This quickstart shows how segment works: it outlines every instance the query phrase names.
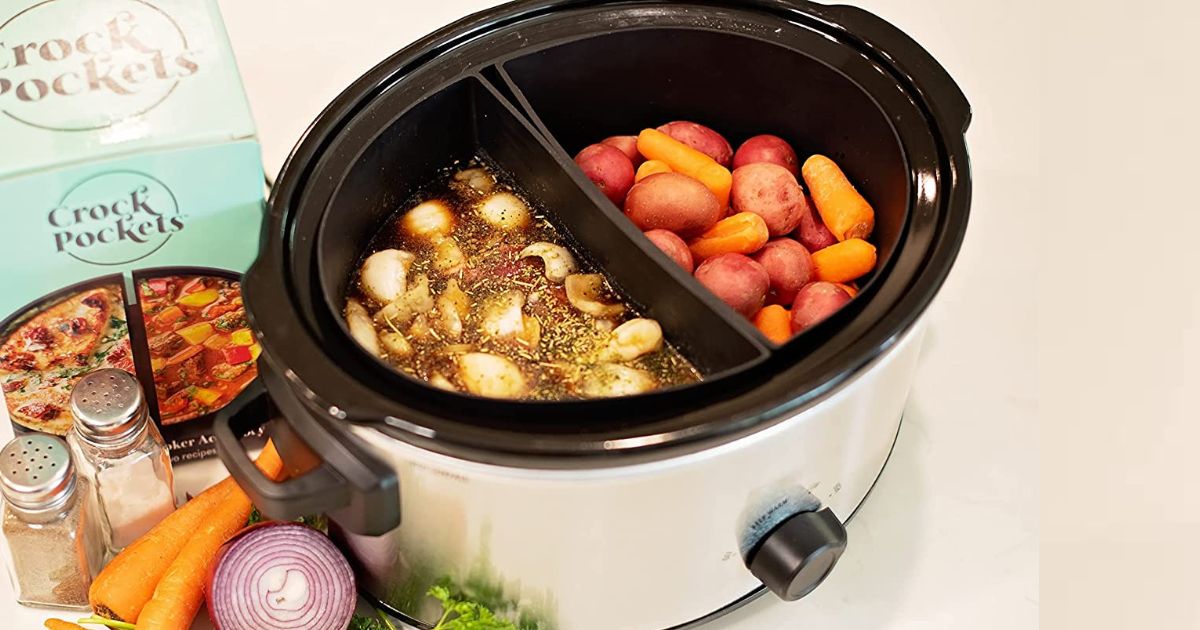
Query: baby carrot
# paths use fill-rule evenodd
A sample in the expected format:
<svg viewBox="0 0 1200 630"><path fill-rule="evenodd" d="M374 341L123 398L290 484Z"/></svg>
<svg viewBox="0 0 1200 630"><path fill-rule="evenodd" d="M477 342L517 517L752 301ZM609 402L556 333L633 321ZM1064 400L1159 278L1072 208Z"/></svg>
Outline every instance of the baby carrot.
<svg viewBox="0 0 1200 630"><path fill-rule="evenodd" d="M713 192L722 208L728 206L732 180L732 173L707 155L680 142L663 133L653 129L644 129L638 137L638 151L650 160L657 160L665 163L674 171L697 179Z"/></svg>
<svg viewBox="0 0 1200 630"><path fill-rule="evenodd" d="M208 514L205 522L193 533L171 563L154 590L152 598L145 604L137 618L137 627L159 630L189 630L204 598L204 589L210 567L222 545L245 526L252 509L251 499L235 484L225 496L223 501ZM280 479L283 474L283 465L269 441L264 456L269 449L273 455L266 460L261 455L258 464L263 473L271 479Z"/></svg>
<svg viewBox="0 0 1200 630"><path fill-rule="evenodd" d="M875 266L877 258L875 246L861 239L850 239L813 253L812 258L817 274L818 280L836 283L849 283L871 271Z"/></svg>
<svg viewBox="0 0 1200 630"><path fill-rule="evenodd" d="M760 310L754 319L755 326L771 341L777 344L784 344L792 337L791 322L791 313L781 305L768 305Z"/></svg>
<svg viewBox="0 0 1200 630"><path fill-rule="evenodd" d="M640 165L637 170L635 178L635 182L639 182L653 174L668 172L673 172L670 166L664 162L659 160L648 160Z"/></svg>
<svg viewBox="0 0 1200 630"><path fill-rule="evenodd" d="M720 220L711 228L689 243L689 248L697 261L706 259L716 255L730 253L748 254L758 251L769 241L769 232L765 222L760 215L749 212L742 212Z"/></svg>
<svg viewBox="0 0 1200 630"><path fill-rule="evenodd" d="M144 607L151 599L159 582L196 531L226 505L234 493L243 494L231 477L226 479L193 498L154 527L142 537L127 547L110 562L94 580L89 590L89 601L94 611L101 616L122 621L132 622L138 619ZM278 479L282 472L282 462L272 442L268 442L257 460L259 468L272 479Z"/></svg>
<svg viewBox="0 0 1200 630"><path fill-rule="evenodd" d="M824 223L839 241L857 238L864 239L869 237L874 227L874 211L870 205L848 180L840 168L830 159L821 155L813 155L805 162L802 168L803 178L809 189L812 197Z"/></svg>

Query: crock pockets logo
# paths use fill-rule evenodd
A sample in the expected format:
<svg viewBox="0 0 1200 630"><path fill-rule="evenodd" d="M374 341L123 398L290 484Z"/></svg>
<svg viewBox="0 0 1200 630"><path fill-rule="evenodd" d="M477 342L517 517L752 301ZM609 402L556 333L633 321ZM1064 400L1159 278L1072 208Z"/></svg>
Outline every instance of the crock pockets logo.
<svg viewBox="0 0 1200 630"><path fill-rule="evenodd" d="M0 112L18 122L37 128L61 131L99 130L152 110L172 94L182 78L194 75L199 68L182 29L168 14L145 0L43 0L0 22Z"/></svg>
<svg viewBox="0 0 1200 630"><path fill-rule="evenodd" d="M174 234L184 229L186 217L180 213L176 197L163 182L147 174L135 171L111 171L89 177L70 188L56 206L48 212L49 242L56 253L67 255L83 262L103 266L122 265L142 259L161 249Z"/></svg>

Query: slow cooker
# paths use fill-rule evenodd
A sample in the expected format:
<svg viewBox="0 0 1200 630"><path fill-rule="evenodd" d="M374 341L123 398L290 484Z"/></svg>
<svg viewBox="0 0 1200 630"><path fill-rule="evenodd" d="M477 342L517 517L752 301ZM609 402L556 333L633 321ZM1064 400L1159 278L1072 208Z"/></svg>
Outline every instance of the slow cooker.
<svg viewBox="0 0 1200 630"><path fill-rule="evenodd" d="M810 592L830 573L847 542L842 523L854 513L883 469L897 434L921 344L921 318L951 269L966 228L971 186L965 140L970 105L946 71L914 41L884 20L856 8L787 1L529 0L504 5L463 19L397 52L350 86L316 119L285 164L271 195L260 256L245 278L245 304L262 341L261 384L224 410L216 424L219 454L262 511L278 519L327 511L358 572L362 592L388 611L418 623L437 621L424 591L441 581L520 619L521 628L654 630L698 625L768 590L789 601ZM357 260L379 226L447 163L482 155L515 176L525 192L626 295L663 324L666 334L707 376L697 385L602 401L505 402L437 390L388 368L352 342L338 313ZM833 156L876 207L880 265L846 309L784 345L774 345L645 240L575 166L570 156L596 139L667 122L694 119L724 132L735 144L757 133L779 133L805 152ZM267 417L272 408L269 431L294 475L278 485L259 476L237 440Z"/></svg>

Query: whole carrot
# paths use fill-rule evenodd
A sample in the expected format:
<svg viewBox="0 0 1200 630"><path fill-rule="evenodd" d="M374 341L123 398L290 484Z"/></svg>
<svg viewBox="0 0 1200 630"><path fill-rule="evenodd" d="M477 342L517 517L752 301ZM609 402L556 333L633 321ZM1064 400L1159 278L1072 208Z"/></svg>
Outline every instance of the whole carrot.
<svg viewBox="0 0 1200 630"><path fill-rule="evenodd" d="M227 478L189 501L116 556L93 581L89 591L89 602L97 615L130 623L137 620L147 602L151 599L159 582L191 537L203 524L228 503L232 493L242 494L235 481ZM257 461L261 470L274 478L281 474L282 462L272 442L268 442Z"/></svg>
<svg viewBox="0 0 1200 630"><path fill-rule="evenodd" d="M703 260L717 255L730 253L749 254L758 251L769 241L769 232L766 224L760 215L749 212L742 212L718 221L714 226L689 243L689 247L696 260Z"/></svg>
<svg viewBox="0 0 1200 630"><path fill-rule="evenodd" d="M205 584L210 567L222 545L245 526L252 509L251 499L235 484L208 515L201 527L191 535L158 582L149 601L141 609L136 623L139 628L158 630L189 630L203 601ZM272 443L268 443L257 463L261 471L271 479L278 480L283 476L283 465Z"/></svg>
<svg viewBox="0 0 1200 630"><path fill-rule="evenodd" d="M875 221L873 208L853 186L836 163L823 155L812 155L803 165L802 174L823 222L839 241L856 238L865 239L872 233Z"/></svg>
<svg viewBox="0 0 1200 630"><path fill-rule="evenodd" d="M640 165L636 172L635 178L635 182L639 182L653 174L668 172L673 172L670 166L664 162L659 160L648 160Z"/></svg>
<svg viewBox="0 0 1200 630"><path fill-rule="evenodd" d="M722 208L728 207L732 180L732 173L707 155L674 139L666 134L653 129L645 129L638 136L638 151L650 160L657 160L665 163L674 171L697 179L713 192Z"/></svg>
<svg viewBox="0 0 1200 630"><path fill-rule="evenodd" d="M875 266L877 259L876 248L871 244L861 239L849 239L813 253L812 257L818 280L836 283L849 283L870 272Z"/></svg>
<svg viewBox="0 0 1200 630"><path fill-rule="evenodd" d="M777 344L786 343L792 336L791 323L792 317L790 312L784 307L780 305L768 305L760 310L754 319L755 326L771 341Z"/></svg>
<svg viewBox="0 0 1200 630"><path fill-rule="evenodd" d="M222 545L244 527L252 509L252 501L239 489L235 489L191 538L173 561L155 589L152 597L142 609L137 619L137 626L159 630L189 630L203 601L204 587L210 567Z"/></svg>

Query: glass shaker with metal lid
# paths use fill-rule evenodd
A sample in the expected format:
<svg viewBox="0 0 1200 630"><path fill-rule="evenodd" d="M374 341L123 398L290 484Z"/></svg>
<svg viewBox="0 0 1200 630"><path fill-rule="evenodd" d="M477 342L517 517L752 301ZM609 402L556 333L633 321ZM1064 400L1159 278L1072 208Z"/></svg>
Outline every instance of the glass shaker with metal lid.
<svg viewBox="0 0 1200 630"><path fill-rule="evenodd" d="M55 436L38 434L19 437L9 442L0 453L0 493L4 497L3 536L9 550L9 573L19 604L77 609L88 609L88 589L92 579L101 567L104 551L100 524L89 503L82 499L88 491L87 480L78 479L67 444Z"/></svg>
<svg viewBox="0 0 1200 630"><path fill-rule="evenodd" d="M115 555L175 510L172 466L163 438L150 418L140 383L131 374L117 369L107 368L92 372L80 379L72 391L70 404L75 421L68 436L81 476L91 481L92 495L103 523L107 550Z"/></svg>

